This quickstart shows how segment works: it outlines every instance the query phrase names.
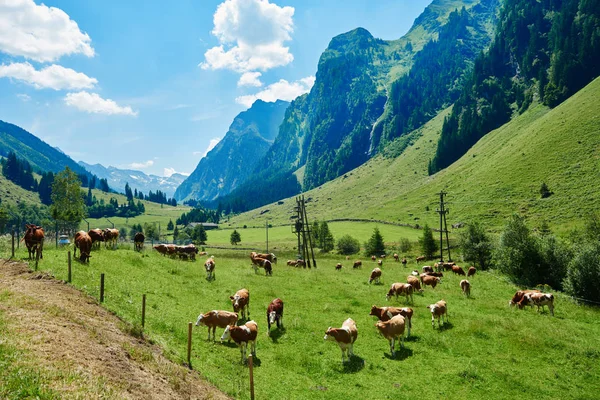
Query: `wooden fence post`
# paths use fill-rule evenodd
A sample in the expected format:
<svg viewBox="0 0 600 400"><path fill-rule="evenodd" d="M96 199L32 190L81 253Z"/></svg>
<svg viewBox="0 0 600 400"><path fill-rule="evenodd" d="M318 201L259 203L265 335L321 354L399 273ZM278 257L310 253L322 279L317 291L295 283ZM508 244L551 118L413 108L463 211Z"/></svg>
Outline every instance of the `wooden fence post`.
<svg viewBox="0 0 600 400"><path fill-rule="evenodd" d="M69 249L68 254L68 282L71 283L72 279L72 267L71 256L71 252Z"/></svg>
<svg viewBox="0 0 600 400"><path fill-rule="evenodd" d="M15 256L15 232L13 228L12 233L12 254L11 258L14 258Z"/></svg>
<svg viewBox="0 0 600 400"><path fill-rule="evenodd" d="M187 360L189 368L192 369L191 356L192 335L192 322L189 322L188 325L188 334L187 353Z"/></svg>
<svg viewBox="0 0 600 400"><path fill-rule="evenodd" d="M250 384L250 390L251 400L255 400L254 387L253 367L253 356L251 353L248 357L249 368Z"/></svg>
<svg viewBox="0 0 600 400"><path fill-rule="evenodd" d="M142 319L141 324L144 329L145 323L146 303L146 294L143 294L142 301Z"/></svg>
<svg viewBox="0 0 600 400"><path fill-rule="evenodd" d="M104 290L105 274L103 273L101 273L100 290L100 302L102 303L104 300Z"/></svg>
<svg viewBox="0 0 600 400"><path fill-rule="evenodd" d="M36 248L36 252L35 267L36 272L38 269L38 264L40 253L39 243L38 246Z"/></svg>

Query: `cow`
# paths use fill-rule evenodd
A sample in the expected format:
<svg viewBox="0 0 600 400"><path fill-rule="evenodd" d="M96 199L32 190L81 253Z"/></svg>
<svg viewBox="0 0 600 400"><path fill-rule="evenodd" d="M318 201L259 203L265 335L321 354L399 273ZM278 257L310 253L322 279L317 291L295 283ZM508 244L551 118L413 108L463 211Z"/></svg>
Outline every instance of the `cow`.
<svg viewBox="0 0 600 400"><path fill-rule="evenodd" d="M373 305L371 309L370 315L376 316L379 320L383 321L387 321L396 315L401 315L408 320L408 336L410 336L410 332L412 325L411 321L412 321L413 312L412 308L406 307L402 308L396 307L378 307Z"/></svg>
<svg viewBox="0 0 600 400"><path fill-rule="evenodd" d="M407 263L407 259L405 258L403 258L402 261L403 267L406 267Z"/></svg>
<svg viewBox="0 0 600 400"><path fill-rule="evenodd" d="M455 274L464 276L466 275L464 271L460 266L454 265L450 268L452 268L452 272Z"/></svg>
<svg viewBox="0 0 600 400"><path fill-rule="evenodd" d="M434 324L436 317L438 321L438 327L441 327L440 322L440 318L444 323L444 314L445 316L445 322L448 323L447 304L444 300L441 300L426 307L431 311L432 317L432 327L435 328Z"/></svg>
<svg viewBox="0 0 600 400"><path fill-rule="evenodd" d="M246 361L246 354L248 343L251 345L251 351L254 356L256 356L256 341L258 334L258 324L254 321L247 321L243 326L228 325L221 337L221 341L232 339L238 346L241 352L241 362Z"/></svg>
<svg viewBox="0 0 600 400"><path fill-rule="evenodd" d="M476 269L474 266L473 266L469 267L469 268L467 272L467 277L470 277L475 275L477 270Z"/></svg>
<svg viewBox="0 0 600 400"><path fill-rule="evenodd" d="M278 328L283 327L283 323L282 318L283 320L284 302L279 298L275 298L277 299L272 300L267 309L268 336L270 334L270 330L272 324L276 323Z"/></svg>
<svg viewBox="0 0 600 400"><path fill-rule="evenodd" d="M95 249L100 249L100 242L104 242L104 235L102 230L98 228L94 229L88 230L88 234L92 240L92 244Z"/></svg>
<svg viewBox="0 0 600 400"><path fill-rule="evenodd" d="M419 256L417 257L416 258L416 262L418 263L422 261L426 261L427 257L426 259L426 256Z"/></svg>
<svg viewBox="0 0 600 400"><path fill-rule="evenodd" d="M350 259L350 257L348 256L346 256L346 260L349 261Z"/></svg>
<svg viewBox="0 0 600 400"><path fill-rule="evenodd" d="M208 327L208 336L207 340L210 340L210 332L212 327L213 341L217 340L215 336L216 327L223 328L235 325L238 319L238 314L233 312L226 311L220 310L214 310L208 312L204 314L199 315L195 325L199 326L203 325Z"/></svg>
<svg viewBox="0 0 600 400"><path fill-rule="evenodd" d="M196 257L195 257L199 252L195 245L193 244L189 244L185 246L176 246L176 251L179 255L183 254L188 255L191 260L195 261Z"/></svg>
<svg viewBox="0 0 600 400"><path fill-rule="evenodd" d="M406 321L405 323L405 318L401 315L395 315L388 321L378 321L375 325L379 331L390 343L390 350L393 358L395 355L395 341L397 337L401 337L401 348L403 348L404 336Z"/></svg>
<svg viewBox="0 0 600 400"><path fill-rule="evenodd" d="M386 254L382 254L382 256L381 254L379 258L384 259L386 258Z"/></svg>
<svg viewBox="0 0 600 400"><path fill-rule="evenodd" d="M433 272L433 268L430 266L423 266L422 269L423 272L425 273L429 272Z"/></svg>
<svg viewBox="0 0 600 400"><path fill-rule="evenodd" d="M531 290L521 290L517 291L509 302L509 306L513 306L518 304L521 301L525 294L530 293L542 293L538 290L533 289Z"/></svg>
<svg viewBox="0 0 600 400"><path fill-rule="evenodd" d="M26 230L24 236L20 241L24 241L27 248L28 249L29 259L33 259L34 256L43 259L43 248L44 240L45 236L43 228L34 224L26 224Z"/></svg>
<svg viewBox="0 0 600 400"><path fill-rule="evenodd" d="M421 275L421 281L424 286L431 286L434 290L437 285L441 283L441 281L439 277L430 276L428 275Z"/></svg>
<svg viewBox="0 0 600 400"><path fill-rule="evenodd" d="M425 272L424 275L432 276L441 278L442 276L443 278L443 273L441 272Z"/></svg>
<svg viewBox="0 0 600 400"><path fill-rule="evenodd" d="M410 276L407 276L407 283L413 286L413 292L416 292L423 293L423 289L421 287L421 283L419 279L412 275L408 275Z"/></svg>
<svg viewBox="0 0 600 400"><path fill-rule="evenodd" d="M355 321L350 318L344 321L341 328L335 328L329 327L325 333L324 340L335 340L341 349L342 355L342 364L344 361L344 356L347 352L347 359L350 360L350 357L354 355L353 350L353 345L357 338L358 333Z"/></svg>
<svg viewBox="0 0 600 400"><path fill-rule="evenodd" d="M134 237L134 247L136 251L141 251L143 248L145 239L145 235L141 232L137 232Z"/></svg>
<svg viewBox="0 0 600 400"><path fill-rule="evenodd" d="M269 260L272 264L277 264L277 258L274 253L262 253L252 252L251 254L251 258L260 258Z"/></svg>
<svg viewBox="0 0 600 400"><path fill-rule="evenodd" d="M399 259L399 255L396 253L395 252L393 256L395 261L395 262L399 262L400 261Z"/></svg>
<svg viewBox="0 0 600 400"><path fill-rule="evenodd" d="M419 270L413 270L411 273L412 276L419 277L420 275L418 271Z"/></svg>
<svg viewBox="0 0 600 400"><path fill-rule="evenodd" d="M369 279L368 282L370 285L374 280L376 284L380 284L380 279L382 272L380 268L374 268L372 271Z"/></svg>
<svg viewBox="0 0 600 400"><path fill-rule="evenodd" d="M343 267L341 263L337 263L335 269L338 271L340 271Z"/></svg>
<svg viewBox="0 0 600 400"><path fill-rule="evenodd" d="M205 251L201 251L203 252L199 252L198 255L203 256L207 255L207 252Z"/></svg>
<svg viewBox="0 0 600 400"><path fill-rule="evenodd" d="M554 308L553 301L554 303L554 298L553 294L547 293L526 293L518 304L520 309L524 308L525 305L529 305L533 308L533 305L537 306L537 311L539 312L541 306L543 312L543 307L547 305L550 311L552 316L554 316Z"/></svg>
<svg viewBox="0 0 600 400"><path fill-rule="evenodd" d="M168 250L166 245L164 244L157 244L159 245L154 245L153 248L157 251L164 256L167 254L167 250Z"/></svg>
<svg viewBox="0 0 600 400"><path fill-rule="evenodd" d="M439 262L434 265L434 266L437 272L452 270L452 267L456 265L454 262Z"/></svg>
<svg viewBox="0 0 600 400"><path fill-rule="evenodd" d="M251 258L253 267L255 271L255 273L257 273L259 267L264 269L266 275L272 275L272 265L270 261L266 259L255 257L256 258Z"/></svg>
<svg viewBox="0 0 600 400"><path fill-rule="evenodd" d="M374 255L372 255L371 258L372 261L376 261L376 256Z"/></svg>
<svg viewBox="0 0 600 400"><path fill-rule="evenodd" d="M216 279L214 271L215 269L215 265L214 256L211 256L211 257L207 259L204 265L207 274L206 279L210 281Z"/></svg>
<svg viewBox="0 0 600 400"><path fill-rule="evenodd" d="M116 246L119 236L119 230L117 229L113 229L107 228L103 230L103 234L105 243L105 245L108 249L109 243L113 250Z"/></svg>
<svg viewBox="0 0 600 400"><path fill-rule="evenodd" d="M304 260L300 259L296 260L295 268L296 267L302 267L306 268L306 264Z"/></svg>
<svg viewBox="0 0 600 400"><path fill-rule="evenodd" d="M172 244L167 244L165 245L166 249L166 254L170 256L171 257L173 257L177 255L177 253L179 246Z"/></svg>
<svg viewBox="0 0 600 400"><path fill-rule="evenodd" d="M246 309L249 317L250 316L249 305L250 298L248 289L243 288L239 290L232 296L230 296L230 301L231 299L234 312L239 313L241 312L242 319L246 319Z"/></svg>
<svg viewBox="0 0 600 400"><path fill-rule="evenodd" d="M383 262L380 258L377 262L377 264L380 268L382 266Z"/></svg>
<svg viewBox="0 0 600 400"><path fill-rule="evenodd" d="M357 260L353 263L353 267L354 269L358 268L361 268L362 266L362 261L358 260Z"/></svg>
<svg viewBox="0 0 600 400"><path fill-rule="evenodd" d="M397 301L398 296L406 296L406 302L408 303L410 295L410 301L413 302L413 286L407 283L393 283L390 288L385 299L389 301L392 296L395 296Z"/></svg>
<svg viewBox="0 0 600 400"><path fill-rule="evenodd" d="M468 297L470 297L470 288L471 286L469 281L467 280L461 280L460 282L460 286L463 293L464 294Z"/></svg>
<svg viewBox="0 0 600 400"><path fill-rule="evenodd" d="M295 260L288 260L287 263L288 266L296 266L296 262L298 261Z"/></svg>
<svg viewBox="0 0 600 400"><path fill-rule="evenodd" d="M80 231L75 234L74 241L74 251L73 256L76 257L77 249L81 250L80 251L80 256L79 258L82 263L89 262L90 254L92 246L92 240L88 233L84 231Z"/></svg>

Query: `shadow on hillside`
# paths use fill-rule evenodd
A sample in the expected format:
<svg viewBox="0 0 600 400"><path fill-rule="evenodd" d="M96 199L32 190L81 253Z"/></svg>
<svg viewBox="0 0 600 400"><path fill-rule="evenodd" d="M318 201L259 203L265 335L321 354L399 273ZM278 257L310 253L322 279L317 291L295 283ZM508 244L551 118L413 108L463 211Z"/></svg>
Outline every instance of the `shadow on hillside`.
<svg viewBox="0 0 600 400"><path fill-rule="evenodd" d="M418 335L411 334L411 336L406 338L405 341L406 342L416 342L420 341L420 336Z"/></svg>
<svg viewBox="0 0 600 400"><path fill-rule="evenodd" d="M393 356L389 353L385 353L384 356L389 359L399 361L404 360L413 355L413 350L405 347L397 351L396 350L395 356Z"/></svg>
<svg viewBox="0 0 600 400"><path fill-rule="evenodd" d="M444 322L439 328L440 332L452 329L453 328L453 324L450 322Z"/></svg>
<svg viewBox="0 0 600 400"><path fill-rule="evenodd" d="M364 368L365 364L365 362L363 358L359 356L353 354L350 358L349 362L344 363L343 366L343 372L346 373L356 373L360 371Z"/></svg>
<svg viewBox="0 0 600 400"><path fill-rule="evenodd" d="M238 347L236 343L232 341L231 342L227 341L222 341L221 344L227 347L232 348L236 348Z"/></svg>
<svg viewBox="0 0 600 400"><path fill-rule="evenodd" d="M281 326L283 327L272 329L269 336L272 342L274 343L278 343L278 339L286 333L286 331L285 327Z"/></svg>

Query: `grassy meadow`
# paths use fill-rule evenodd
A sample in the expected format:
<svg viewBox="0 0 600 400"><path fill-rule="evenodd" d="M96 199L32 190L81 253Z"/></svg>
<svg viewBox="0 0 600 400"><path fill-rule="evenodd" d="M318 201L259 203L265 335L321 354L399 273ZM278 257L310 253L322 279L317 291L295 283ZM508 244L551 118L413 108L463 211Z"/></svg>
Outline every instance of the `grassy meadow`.
<svg viewBox="0 0 600 400"><path fill-rule="evenodd" d="M414 295L412 336L393 359L390 354L388 342L378 334L369 312L372 305L405 305L405 299L386 301L385 295L391 283L405 280L409 272L417 266L412 262L405 268L389 259L383 263L383 285L367 284L368 276L375 264L363 257L364 267L354 271L342 256L327 255L318 257L319 269L308 270L286 267L285 261L292 253L278 253L280 261L270 278L253 272L246 252L208 249L216 258L216 281L206 282L202 258L194 262L176 260L161 256L148 247L140 254L123 247L117 251L103 250L93 252L90 265L73 262L73 285L98 299L100 273L106 273L105 307L136 326L140 325L142 293L147 293L146 336L164 347L169 358L181 362L186 359L187 324L203 312L215 309L232 310L228 296L244 286L251 292L250 313L259 325L255 378L256 398L335 399L350 396L363 399L408 398L436 399L441 398L500 399L525 397L548 398L596 398L600 385L600 311L596 308L578 305L557 293L555 316L529 309L522 311L509 308L507 303L517 288L495 272L480 272L472 279L472 298L465 298L460 292L458 276L444 276L442 284L435 289L427 288L423 295ZM207 342L207 328L194 327L192 366L209 381L236 398L249 399L247 367L240 364L240 353L234 344ZM323 341L324 332L330 326L339 327L348 316L356 321L359 333L354 349L356 355L348 365L343 365L337 344ZM67 249L56 250L48 246L39 267L60 279L67 278ZM277 296L285 302L284 330L273 328L270 338L266 333L266 307ZM450 322L440 329L431 327L431 316L425 306L441 299L448 301ZM340 273L333 269L338 261L345 265ZM26 258L26 250L19 249L18 258Z"/></svg>

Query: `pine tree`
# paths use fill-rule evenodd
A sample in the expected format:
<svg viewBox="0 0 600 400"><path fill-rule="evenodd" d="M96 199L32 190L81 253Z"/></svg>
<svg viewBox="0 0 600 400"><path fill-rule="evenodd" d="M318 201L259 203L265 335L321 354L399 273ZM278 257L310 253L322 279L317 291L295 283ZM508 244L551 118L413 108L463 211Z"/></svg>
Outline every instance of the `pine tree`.
<svg viewBox="0 0 600 400"><path fill-rule="evenodd" d="M365 243L365 255L370 256L374 255L378 256L385 253L385 246L383 237L377 227L375 227L373 233L371 237L367 243Z"/></svg>
<svg viewBox="0 0 600 400"><path fill-rule="evenodd" d="M421 246L424 255L429 259L433 258L438 248L437 243L434 238L432 229L426 224L423 228L423 233L421 238L419 238L419 242Z"/></svg>
<svg viewBox="0 0 600 400"><path fill-rule="evenodd" d="M174 225L172 220L169 220L168 224L167 225L167 230L170 231L174 229Z"/></svg>
<svg viewBox="0 0 600 400"><path fill-rule="evenodd" d="M73 226L77 226L85 216L86 208L85 209L84 197L80 189L81 183L77 175L68 166L64 170L56 175L52 187L52 192L51 196L52 204L50 208L51 215L54 219L67 222Z"/></svg>
<svg viewBox="0 0 600 400"><path fill-rule="evenodd" d="M232 245L236 245L241 242L241 236L237 230L234 230L231 235L230 238L230 242Z"/></svg>

